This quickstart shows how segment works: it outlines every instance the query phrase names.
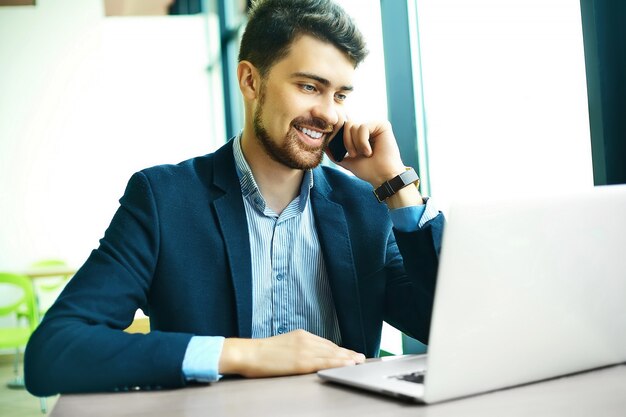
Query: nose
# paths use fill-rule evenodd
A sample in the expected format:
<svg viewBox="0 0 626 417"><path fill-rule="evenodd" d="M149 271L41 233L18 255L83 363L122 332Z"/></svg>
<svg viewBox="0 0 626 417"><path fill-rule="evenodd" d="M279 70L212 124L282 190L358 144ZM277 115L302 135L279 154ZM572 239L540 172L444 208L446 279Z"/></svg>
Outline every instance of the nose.
<svg viewBox="0 0 626 417"><path fill-rule="evenodd" d="M323 120L328 124L334 126L338 123L340 118L340 114L338 110L338 105L335 101L334 96L329 97L325 96L321 96L319 100L314 107L312 113L313 117L319 118Z"/></svg>

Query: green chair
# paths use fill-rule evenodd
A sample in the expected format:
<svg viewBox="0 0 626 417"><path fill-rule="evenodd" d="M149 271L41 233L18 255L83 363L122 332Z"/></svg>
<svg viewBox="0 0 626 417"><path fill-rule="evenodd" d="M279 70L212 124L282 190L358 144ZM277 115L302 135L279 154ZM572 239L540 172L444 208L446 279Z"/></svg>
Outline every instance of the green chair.
<svg viewBox="0 0 626 417"><path fill-rule="evenodd" d="M71 275L60 275L42 278L38 278L32 282L34 282L35 294L37 302L39 317L42 318L45 313L49 308L52 303L58 296L65 286L71 277ZM32 264L30 269L34 270L38 268L44 269L58 267L67 267L67 263L65 261L56 259L47 259L38 261Z"/></svg>
<svg viewBox="0 0 626 417"><path fill-rule="evenodd" d="M18 372L19 349L25 347L31 334L34 330L38 323L38 316L35 297L32 284L29 278L25 276L9 273L0 272L0 291L3 295L0 299L0 317L13 317L15 321L15 325L0 327L0 349L12 348L16 349L16 358L14 364L14 369L17 378Z"/></svg>
<svg viewBox="0 0 626 417"><path fill-rule="evenodd" d="M23 388L23 377L19 377L19 358L20 350L26 346L30 336L38 324L39 319L35 294L30 279L26 276L9 273L0 272L0 312L0 317L14 319L15 324L0 327L0 349L14 348L16 352L14 363L15 378L6 384L11 388ZM45 413L47 409L45 398L40 398L41 411Z"/></svg>

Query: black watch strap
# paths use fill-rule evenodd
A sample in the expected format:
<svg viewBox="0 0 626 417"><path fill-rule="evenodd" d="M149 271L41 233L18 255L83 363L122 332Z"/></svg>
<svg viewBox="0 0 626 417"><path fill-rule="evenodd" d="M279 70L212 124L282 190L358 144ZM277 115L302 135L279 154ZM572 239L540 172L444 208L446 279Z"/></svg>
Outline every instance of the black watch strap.
<svg viewBox="0 0 626 417"><path fill-rule="evenodd" d="M418 188L419 186L419 178L416 172L413 168L407 168L406 171L387 181L373 191L374 194L379 202L382 202L407 186L415 183Z"/></svg>

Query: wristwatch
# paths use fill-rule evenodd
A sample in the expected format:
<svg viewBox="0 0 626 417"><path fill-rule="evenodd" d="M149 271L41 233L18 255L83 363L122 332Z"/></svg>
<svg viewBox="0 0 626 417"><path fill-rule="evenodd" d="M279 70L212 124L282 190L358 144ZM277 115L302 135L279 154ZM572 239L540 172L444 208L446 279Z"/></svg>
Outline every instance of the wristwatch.
<svg viewBox="0 0 626 417"><path fill-rule="evenodd" d="M407 166L406 171L385 182L377 188L373 190L373 192L379 202L383 202L388 198L395 194L402 189L409 185L414 184L419 188L420 179L415 170Z"/></svg>

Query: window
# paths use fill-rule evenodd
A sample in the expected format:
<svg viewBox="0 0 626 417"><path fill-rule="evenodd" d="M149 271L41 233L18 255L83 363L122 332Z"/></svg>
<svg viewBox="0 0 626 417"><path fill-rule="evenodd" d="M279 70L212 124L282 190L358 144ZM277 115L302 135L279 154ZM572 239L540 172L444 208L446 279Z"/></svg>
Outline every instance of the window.
<svg viewBox="0 0 626 417"><path fill-rule="evenodd" d="M553 189L575 189L593 185L580 3L567 0L413 0L412 5L419 35L419 53L421 57L421 68L413 68L418 72L414 78L422 78L425 120L425 139L428 145L429 170L432 194L444 209L451 200L488 195L500 195L541 192Z"/></svg>

